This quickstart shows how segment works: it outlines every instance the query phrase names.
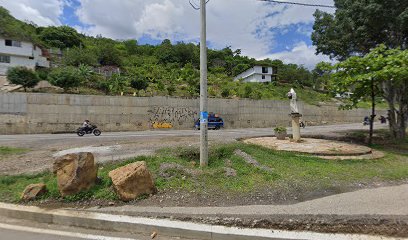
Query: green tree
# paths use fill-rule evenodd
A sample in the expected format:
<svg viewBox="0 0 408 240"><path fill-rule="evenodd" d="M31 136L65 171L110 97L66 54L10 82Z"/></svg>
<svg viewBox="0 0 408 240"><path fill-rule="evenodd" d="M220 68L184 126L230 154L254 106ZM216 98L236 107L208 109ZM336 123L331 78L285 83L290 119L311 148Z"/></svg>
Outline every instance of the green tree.
<svg viewBox="0 0 408 240"><path fill-rule="evenodd" d="M177 60L175 50L169 39L165 39L157 48L155 54L160 63L164 64L169 63L177 62Z"/></svg>
<svg viewBox="0 0 408 240"><path fill-rule="evenodd" d="M80 72L77 68L73 67L63 67L61 68L56 68L51 71L48 75L48 79L50 83L54 85L63 88L65 92L66 91L73 88L78 87L83 82L83 78L81 76Z"/></svg>
<svg viewBox="0 0 408 240"><path fill-rule="evenodd" d="M334 79L333 83L337 92L345 91L352 87L354 90L351 100L350 107L355 107L360 99L370 96L373 104L372 120L374 120L375 100L375 95L380 95L388 102L389 110L389 125L392 136L397 139L404 139L406 135L406 121L408 117L408 50L390 49L388 51L385 45L381 45L363 57L354 56L346 60L335 65L336 72L333 75ZM372 125L370 128L370 138L372 135Z"/></svg>
<svg viewBox="0 0 408 240"><path fill-rule="evenodd" d="M315 67L313 71L312 70L313 80L313 88L316 89L323 90L327 90L329 82L332 72L332 67L331 63L325 62L319 62Z"/></svg>
<svg viewBox="0 0 408 240"><path fill-rule="evenodd" d="M79 33L73 28L68 26L53 26L49 27L43 28L39 34L40 39L45 43L51 47L53 47L63 49L75 47L79 47L81 44L81 37Z"/></svg>
<svg viewBox="0 0 408 240"><path fill-rule="evenodd" d="M94 50L88 48L84 48L74 47L75 48L68 49L64 51L63 57L62 61L64 65L73 66L77 67L81 65L96 66L98 65L98 58Z"/></svg>
<svg viewBox="0 0 408 240"><path fill-rule="evenodd" d="M338 59L343 60L350 56L357 54L364 55L379 44L385 44L388 48L408 47L408 1L394 0L381 1L377 0L334 0L336 8L334 15L318 10L314 13L315 21L313 28L312 39L313 43L317 48L317 53L322 53Z"/></svg>
<svg viewBox="0 0 408 240"><path fill-rule="evenodd" d="M315 13L315 23L313 27L312 39L313 43L317 48L317 53L322 53L338 59L343 60L351 56L363 56L369 52L380 44L384 44L383 48L397 48L406 49L408 45L408 2L397 0L382 1L372 0L335 0L336 11L334 15L317 10ZM371 95L373 110L375 107L375 88L381 88L384 93L388 92L390 96L386 98L390 106L390 111L395 113L395 107L391 106L391 98L404 98L399 91L406 87L398 85L399 89L394 89L396 86L391 79L377 78L371 77L369 80L366 78L362 80L361 87L356 89L361 92L357 92L356 96L367 97L367 94ZM368 67L364 70L367 76L377 66ZM400 138L401 134L396 133L395 127L391 131L396 138ZM390 125L398 125L396 123L391 115ZM367 60L375 53L371 53L363 59ZM348 88L353 87L354 82L350 80ZM352 61L357 61L355 57L343 64L347 64ZM382 82L379 87L376 81ZM346 79L340 82L347 83ZM383 84L385 80L389 84ZM367 86L371 89L367 92ZM372 120L374 117L374 113L372 113ZM371 62L375 62L372 58ZM360 70L360 74L364 71Z"/></svg>
<svg viewBox="0 0 408 240"><path fill-rule="evenodd" d="M32 70L25 67L21 67L19 66L20 67L16 67L10 68L7 72L7 77L9 81L13 84L20 85L22 85L24 89L25 92L27 88L35 87L38 82L39 82L39 78L36 73Z"/></svg>
<svg viewBox="0 0 408 240"><path fill-rule="evenodd" d="M137 40L127 40L123 42L124 45L127 52L127 54L132 55L138 54L138 44Z"/></svg>
<svg viewBox="0 0 408 240"><path fill-rule="evenodd" d="M115 44L104 42L97 45L97 53L99 64L103 65L104 66L121 66L122 62L122 59L120 51L115 47Z"/></svg>

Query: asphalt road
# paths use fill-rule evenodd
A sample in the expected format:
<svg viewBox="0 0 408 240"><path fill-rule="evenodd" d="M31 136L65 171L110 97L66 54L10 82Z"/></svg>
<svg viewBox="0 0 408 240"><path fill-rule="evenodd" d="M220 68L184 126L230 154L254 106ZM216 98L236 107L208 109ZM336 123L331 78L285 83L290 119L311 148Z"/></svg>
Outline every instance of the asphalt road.
<svg viewBox="0 0 408 240"><path fill-rule="evenodd" d="M0 240L81 240L85 239L94 240L143 240L152 239L150 234L134 234L118 232L110 232L81 228L69 227L57 225L51 225L13 219L2 219L0 222ZM163 240L190 240L192 239L176 237L176 238L159 235L155 239Z"/></svg>
<svg viewBox="0 0 408 240"><path fill-rule="evenodd" d="M199 146L199 136L200 132L195 130L151 130L149 131L127 132L103 132L101 136L97 137L90 135L80 137L75 134L43 134L21 135L0 135L0 146L6 146L17 147L27 149L26 153L17 155L3 156L0 162L0 174L5 174L10 175L26 173L35 173L50 169L55 157L74 152L92 152L97 162L102 164L109 162L118 161L144 155L152 155L156 150L167 147L190 146ZM233 129L209 130L209 140L210 144L215 144L226 143L236 141L236 139L263 136L269 136L274 134L272 128L253 128L249 129ZM315 135L336 136L340 133L348 132L352 130L368 129L369 127L358 124L327 125L323 126L308 126L300 131L302 135ZM377 125L376 128L387 127L384 125ZM292 130L289 127L288 134Z"/></svg>
<svg viewBox="0 0 408 240"><path fill-rule="evenodd" d="M39 145L49 142L55 143L58 142L69 142L74 141L79 143L82 142L87 142L90 140L100 142L112 140L137 139L155 138L183 136L199 136L200 132L196 130L151 130L149 131L127 132L103 132L101 136L97 137L91 135L87 135L83 137L79 137L75 134L42 134L20 135L0 135L0 145L22 145L26 143L36 143ZM235 129L209 130L209 138L239 138L255 136L273 135L273 129L269 128L249 128L245 129ZM308 126L300 131L303 134L320 134L333 133L337 131L358 130L369 128L359 123L355 123L353 124L330 125L318 126ZM377 127L383 127L386 125L377 125ZM290 133L291 129L289 127L288 132Z"/></svg>

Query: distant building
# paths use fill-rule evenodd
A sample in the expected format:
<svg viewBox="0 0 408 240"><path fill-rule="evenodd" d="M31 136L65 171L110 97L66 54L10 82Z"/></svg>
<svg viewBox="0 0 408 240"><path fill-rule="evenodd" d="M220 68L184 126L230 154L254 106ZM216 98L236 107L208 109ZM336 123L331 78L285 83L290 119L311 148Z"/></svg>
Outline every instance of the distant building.
<svg viewBox="0 0 408 240"><path fill-rule="evenodd" d="M120 68L116 66L102 66L94 68L94 72L104 76L107 77L112 77L113 74L117 74L120 75L121 73Z"/></svg>
<svg viewBox="0 0 408 240"><path fill-rule="evenodd" d="M46 68L50 67L49 55L47 50L39 46L27 41L20 41L14 40L10 38L5 38L0 36L0 75L6 75L7 70L11 67L19 66L23 66L31 69L42 68L40 67Z"/></svg>
<svg viewBox="0 0 408 240"><path fill-rule="evenodd" d="M277 68L273 67L257 66L255 66L238 75L234 78L235 82L241 79L245 82L257 82L259 83L272 82L272 80L276 80Z"/></svg>

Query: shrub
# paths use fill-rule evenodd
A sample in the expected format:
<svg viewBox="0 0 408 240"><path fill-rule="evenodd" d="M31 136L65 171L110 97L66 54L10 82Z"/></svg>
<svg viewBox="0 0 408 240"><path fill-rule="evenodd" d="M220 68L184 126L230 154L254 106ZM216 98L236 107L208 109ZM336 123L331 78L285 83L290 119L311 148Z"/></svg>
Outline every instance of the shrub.
<svg viewBox="0 0 408 240"><path fill-rule="evenodd" d="M28 88L34 87L39 81L40 80L36 73L32 70L25 67L22 67L18 66L20 67L16 67L10 68L7 72L7 77L11 84L23 85L24 91Z"/></svg>
<svg viewBox="0 0 408 240"><path fill-rule="evenodd" d="M134 76L130 83L131 87L137 90L144 90L148 87L149 83L147 78L140 76L136 76L135 78Z"/></svg>
<svg viewBox="0 0 408 240"><path fill-rule="evenodd" d="M287 131L286 127L280 126L278 126L274 128L274 131L277 133L282 133Z"/></svg>
<svg viewBox="0 0 408 240"><path fill-rule="evenodd" d="M48 78L49 82L54 85L63 88L64 90L65 91L72 88L80 86L83 80L80 73L78 69L73 67L65 67L61 68L58 68L54 69L49 73Z"/></svg>

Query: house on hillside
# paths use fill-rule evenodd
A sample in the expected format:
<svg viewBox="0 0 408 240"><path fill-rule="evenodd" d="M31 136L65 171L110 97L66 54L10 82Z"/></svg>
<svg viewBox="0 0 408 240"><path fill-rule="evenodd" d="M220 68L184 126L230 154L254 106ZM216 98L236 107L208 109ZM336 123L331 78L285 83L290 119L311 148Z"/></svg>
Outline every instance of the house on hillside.
<svg viewBox="0 0 408 240"><path fill-rule="evenodd" d="M277 73L277 68L275 67L261 66L255 66L238 75L234 78L234 81L239 81L237 80L243 79L244 82L253 82L264 83L271 82L276 79Z"/></svg>
<svg viewBox="0 0 408 240"><path fill-rule="evenodd" d="M6 75L7 70L11 67L20 66L24 66L31 69L42 68L50 68L49 54L47 50L31 42L27 41L20 41L0 36L0 75Z"/></svg>

